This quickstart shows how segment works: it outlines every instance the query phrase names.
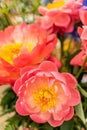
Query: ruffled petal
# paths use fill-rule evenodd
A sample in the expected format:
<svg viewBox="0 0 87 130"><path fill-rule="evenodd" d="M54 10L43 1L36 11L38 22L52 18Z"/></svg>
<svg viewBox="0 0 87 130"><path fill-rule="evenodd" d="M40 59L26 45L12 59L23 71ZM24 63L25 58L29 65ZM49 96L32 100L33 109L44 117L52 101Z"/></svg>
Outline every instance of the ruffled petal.
<svg viewBox="0 0 87 130"><path fill-rule="evenodd" d="M51 115L49 114L51 113L46 112L48 113L39 113L30 115L30 118L34 121L38 123L44 123L48 121Z"/></svg>
<svg viewBox="0 0 87 130"><path fill-rule="evenodd" d="M40 64L39 68L43 70L44 71L58 71L58 70L55 64L49 61L44 61L44 62Z"/></svg>
<svg viewBox="0 0 87 130"><path fill-rule="evenodd" d="M54 127L60 126L62 123L63 125L64 119L60 120L54 120L52 116L48 121L49 124Z"/></svg>
<svg viewBox="0 0 87 130"><path fill-rule="evenodd" d="M69 112L66 117L64 117L67 122L69 120L73 117L74 113L74 108L72 107L71 106Z"/></svg>
<svg viewBox="0 0 87 130"><path fill-rule="evenodd" d="M78 66L82 66L83 63L86 55L85 55L84 51L82 51L73 58L72 59L70 62L71 65Z"/></svg>
<svg viewBox="0 0 87 130"><path fill-rule="evenodd" d="M71 88L70 88L71 96L71 98L69 98L68 103L70 106L74 106L80 103L81 99L79 92L75 89Z"/></svg>
<svg viewBox="0 0 87 130"><path fill-rule="evenodd" d="M16 110L20 115L25 116L29 114L29 112L28 112L26 104L22 101L23 100L19 98L16 103Z"/></svg>
<svg viewBox="0 0 87 130"><path fill-rule="evenodd" d="M72 88L76 88L76 82L77 84L75 77L73 76L69 73L62 73L64 76L66 80L68 86Z"/></svg>

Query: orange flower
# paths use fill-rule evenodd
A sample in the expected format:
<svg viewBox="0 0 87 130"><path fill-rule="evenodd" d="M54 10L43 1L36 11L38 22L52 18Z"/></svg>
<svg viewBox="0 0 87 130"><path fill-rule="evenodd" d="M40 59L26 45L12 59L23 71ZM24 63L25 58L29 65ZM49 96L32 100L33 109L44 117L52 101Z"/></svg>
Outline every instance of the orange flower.
<svg viewBox="0 0 87 130"><path fill-rule="evenodd" d="M19 73L21 68L25 66L32 65L36 65L43 61L45 57L46 58L47 58L51 55L50 54L54 48L57 41L57 39L55 35L54 34L50 35L48 35L48 33L37 24L29 24L22 23L22 24L15 26L16 27L11 26L5 29L5 31L0 31L0 69L1 67L0 74L0 80L4 79L3 80L3 84L7 82L6 81L5 79L9 79L10 82L10 79L15 80L18 76L19 78ZM16 69L16 73L15 71Z"/></svg>
<svg viewBox="0 0 87 130"><path fill-rule="evenodd" d="M29 115L32 120L38 123L43 123L48 122L51 126L55 127L61 125L66 119L66 121L71 119L72 118L74 114L74 110L73 106L77 105L80 101L80 95L78 91L76 89L76 79L71 74L67 73L59 73L55 64L50 61L44 61L36 68L25 67L22 71L21 73L21 77L16 81L14 86L13 89L17 95L18 97L18 99L16 103L16 110L20 115L24 116Z"/></svg>

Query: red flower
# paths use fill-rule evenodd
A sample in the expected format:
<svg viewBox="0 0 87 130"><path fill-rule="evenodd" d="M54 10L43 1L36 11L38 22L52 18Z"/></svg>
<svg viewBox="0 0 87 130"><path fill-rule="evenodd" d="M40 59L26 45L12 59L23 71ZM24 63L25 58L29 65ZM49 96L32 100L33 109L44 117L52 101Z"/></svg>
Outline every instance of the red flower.
<svg viewBox="0 0 87 130"><path fill-rule="evenodd" d="M24 116L29 115L32 120L38 123L43 123L48 122L51 126L55 127L60 125L65 121L69 120L73 117L74 113L74 109L73 106L77 105L80 101L80 95L78 91L76 89L76 80L71 74L67 73L59 73L55 64L49 61L44 61L36 68L25 67L22 71L21 73L21 77L16 81L14 86L13 89L17 95L18 97L18 99L16 103L16 110L20 115Z"/></svg>
<svg viewBox="0 0 87 130"><path fill-rule="evenodd" d="M20 69L25 66L32 65L36 65L40 63L45 59L43 58L48 58L50 55L56 44L57 40L56 36L54 34L48 35L47 31L43 29L37 24L29 24L22 23L22 24L15 26L16 27L11 26L5 29L5 31L0 31L0 69L1 67L0 74L1 74L0 76L1 84L8 83L12 83L9 81L14 81L19 77ZM6 79L8 79L7 81L6 83Z"/></svg>

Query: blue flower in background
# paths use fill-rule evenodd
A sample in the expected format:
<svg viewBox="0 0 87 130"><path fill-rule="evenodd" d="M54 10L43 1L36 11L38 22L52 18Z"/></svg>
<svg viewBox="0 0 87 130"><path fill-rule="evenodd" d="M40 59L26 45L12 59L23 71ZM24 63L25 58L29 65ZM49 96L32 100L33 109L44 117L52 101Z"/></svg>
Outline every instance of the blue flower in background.
<svg viewBox="0 0 87 130"><path fill-rule="evenodd" d="M73 32L70 33L66 33L65 36L71 36L75 39L73 40L78 40L80 37L77 31L77 29L74 29Z"/></svg>
<svg viewBox="0 0 87 130"><path fill-rule="evenodd" d="M75 30L71 33L74 38L75 41L77 39L80 38L79 33L78 35L77 29L73 29Z"/></svg>
<svg viewBox="0 0 87 130"><path fill-rule="evenodd" d="M83 0L83 6L87 6L87 0Z"/></svg>
<svg viewBox="0 0 87 130"><path fill-rule="evenodd" d="M50 2L50 3L54 0L44 0L44 3L45 5Z"/></svg>

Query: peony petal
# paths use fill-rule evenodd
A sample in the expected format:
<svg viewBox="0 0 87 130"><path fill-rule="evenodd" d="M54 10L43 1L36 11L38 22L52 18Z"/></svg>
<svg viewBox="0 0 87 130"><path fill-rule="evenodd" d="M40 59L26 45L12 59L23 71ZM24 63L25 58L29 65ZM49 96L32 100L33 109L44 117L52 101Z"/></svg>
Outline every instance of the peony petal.
<svg viewBox="0 0 87 130"><path fill-rule="evenodd" d="M56 26L62 27L66 27L65 28L69 25L71 20L69 15L68 15L64 13L60 13L62 12L58 13L57 14L54 18L54 22Z"/></svg>
<svg viewBox="0 0 87 130"><path fill-rule="evenodd" d="M48 122L51 126L56 127L62 125L64 121L64 119L60 120L54 120L52 116L48 121Z"/></svg>
<svg viewBox="0 0 87 130"><path fill-rule="evenodd" d="M47 16L43 16L41 19L41 24L42 28L49 29L51 26L52 28L53 23L53 19L50 20L50 17L46 15ZM44 21L44 22L43 23L43 21Z"/></svg>
<svg viewBox="0 0 87 130"><path fill-rule="evenodd" d="M74 106L80 103L81 99L80 94L76 89L71 88L70 87L71 97L68 102L68 103L70 106Z"/></svg>
<svg viewBox="0 0 87 130"><path fill-rule="evenodd" d="M5 35L3 31L0 31L0 48L2 44L3 45L6 44L5 41Z"/></svg>
<svg viewBox="0 0 87 130"><path fill-rule="evenodd" d="M21 55L15 58L14 61L14 65L19 68L21 68L30 64L31 60L32 61L30 56L28 55L30 54L21 54Z"/></svg>
<svg viewBox="0 0 87 130"><path fill-rule="evenodd" d="M39 107L32 107L32 105L31 107L32 103L31 104L29 107L29 104L25 103L22 98L19 98L16 103L16 110L20 115L25 116L31 114L37 113L41 110L40 109Z"/></svg>
<svg viewBox="0 0 87 130"><path fill-rule="evenodd" d="M15 27L13 26L7 26L9 27L5 28L5 41L6 45L8 43L13 43L14 42L12 36L12 32L14 31Z"/></svg>
<svg viewBox="0 0 87 130"><path fill-rule="evenodd" d="M87 18L86 20L87 16L87 9L82 9L84 8L80 9L79 13L80 17L81 20L84 25L87 25Z"/></svg>
<svg viewBox="0 0 87 130"><path fill-rule="evenodd" d="M62 64L61 66L61 63L58 58L54 57L55 56L51 56L46 60L52 61L54 64L55 62L55 65L59 68L57 69L61 68Z"/></svg>
<svg viewBox="0 0 87 130"><path fill-rule="evenodd" d="M64 28L64 32L71 33L69 32L73 32L74 28L74 22L71 18L71 20L68 26Z"/></svg>
<svg viewBox="0 0 87 130"><path fill-rule="evenodd" d="M24 36L25 42L28 42L30 46L31 45L33 49L36 45L45 43L47 39L48 35L47 31L39 26L39 24L33 23L35 24L28 25L26 29L25 36L24 34L25 38ZM26 46L26 43L25 44ZM28 45L28 44L27 43L27 45Z"/></svg>
<svg viewBox="0 0 87 130"><path fill-rule="evenodd" d="M84 28L78 27L77 31L79 35L80 36L81 36L83 29Z"/></svg>
<svg viewBox="0 0 87 130"><path fill-rule="evenodd" d="M75 77L73 76L69 73L62 73L62 74L65 78L68 86L72 88L76 88L76 82L77 84Z"/></svg>
<svg viewBox="0 0 87 130"><path fill-rule="evenodd" d="M70 110L69 106L65 105L64 105L60 107L62 108L61 109L54 112L53 115L54 120L61 120L68 114Z"/></svg>
<svg viewBox="0 0 87 130"><path fill-rule="evenodd" d="M19 92L19 90L22 84L20 79L17 79L12 89L13 89L13 90L17 95Z"/></svg>
<svg viewBox="0 0 87 130"><path fill-rule="evenodd" d="M41 69L44 71L58 71L57 67L56 66L53 62L47 61L45 61L41 63L39 67Z"/></svg>
<svg viewBox="0 0 87 130"><path fill-rule="evenodd" d="M84 51L82 51L73 58L72 59L70 62L71 65L78 66L82 66L83 63L86 55L85 55Z"/></svg>
<svg viewBox="0 0 87 130"><path fill-rule="evenodd" d="M57 72L51 72L51 73L55 78L57 80L64 84L66 84L66 82L65 78L61 73Z"/></svg>
<svg viewBox="0 0 87 130"><path fill-rule="evenodd" d="M80 37L81 37L82 40L87 40L87 26L83 26L82 32Z"/></svg>
<svg viewBox="0 0 87 130"><path fill-rule="evenodd" d="M29 114L27 108L26 104L23 102L21 98L19 98L16 103L16 110L20 115L25 116Z"/></svg>
<svg viewBox="0 0 87 130"><path fill-rule="evenodd" d="M70 120L73 116L74 114L74 108L72 107L70 107L70 111L69 112L65 118L66 121Z"/></svg>
<svg viewBox="0 0 87 130"><path fill-rule="evenodd" d="M41 6L40 5L38 9L40 13L40 14L45 15L46 14L48 10L45 8Z"/></svg>
<svg viewBox="0 0 87 130"><path fill-rule="evenodd" d="M36 67L30 66L26 66L22 68L20 74L21 75L22 75L27 72L35 68Z"/></svg>
<svg viewBox="0 0 87 130"><path fill-rule="evenodd" d="M27 24L26 23L22 23L16 26L15 27L15 28L12 34L13 41L17 43L22 43L23 41L24 36L23 29L23 28L27 27Z"/></svg>
<svg viewBox="0 0 87 130"><path fill-rule="evenodd" d="M31 65L35 65L42 62L44 60L45 56L44 57L45 49L46 44L41 44L43 45L37 45L32 51L30 55L31 59L30 63ZM50 53L45 53L48 54ZM42 52L42 50L43 50L43 51ZM48 55L47 54L47 56L48 56ZM32 59L33 59L33 60L32 61Z"/></svg>
<svg viewBox="0 0 87 130"><path fill-rule="evenodd" d="M50 113L46 112L48 113L39 113L30 115L30 118L34 121L38 123L43 123L47 122L47 119L48 121L50 117Z"/></svg>

